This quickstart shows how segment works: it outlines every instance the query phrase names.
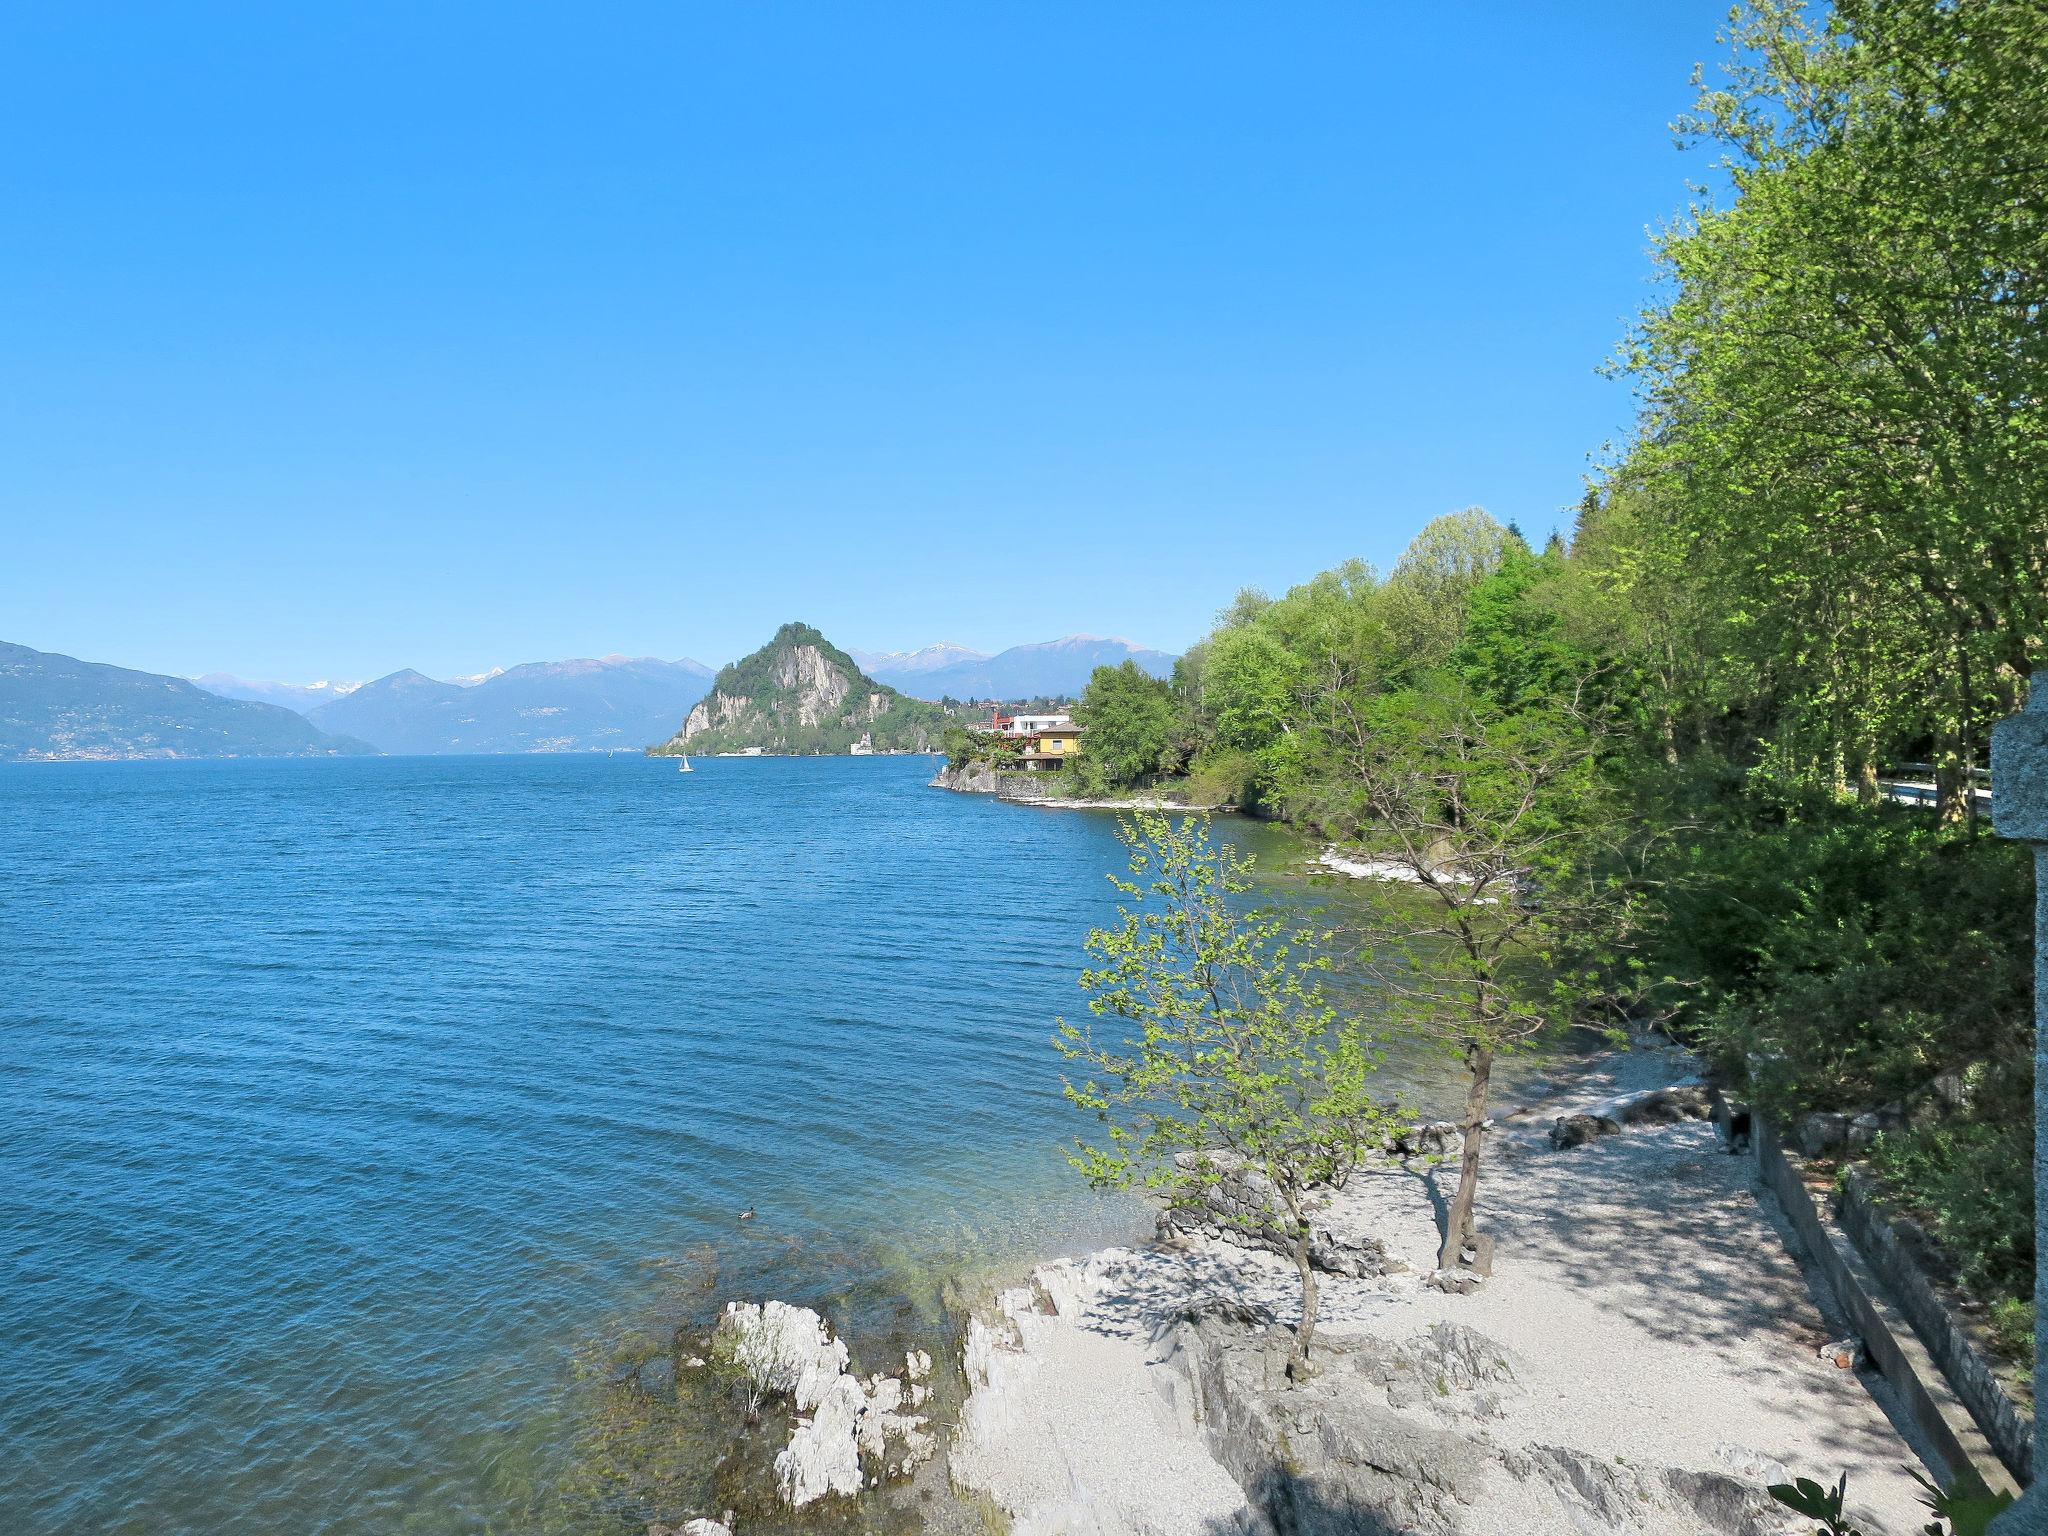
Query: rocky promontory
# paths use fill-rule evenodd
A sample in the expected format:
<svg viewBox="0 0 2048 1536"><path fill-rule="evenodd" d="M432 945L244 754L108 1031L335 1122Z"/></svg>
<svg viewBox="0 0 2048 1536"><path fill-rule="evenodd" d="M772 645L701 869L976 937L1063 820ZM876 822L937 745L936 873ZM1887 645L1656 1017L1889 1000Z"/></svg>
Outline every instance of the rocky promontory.
<svg viewBox="0 0 2048 1536"><path fill-rule="evenodd" d="M943 728L946 713L940 706L913 699L864 675L852 658L808 624L784 624L768 644L717 673L709 693L692 708L675 736L649 751L654 755L760 752L774 754L843 754L858 748L883 752L927 750Z"/></svg>

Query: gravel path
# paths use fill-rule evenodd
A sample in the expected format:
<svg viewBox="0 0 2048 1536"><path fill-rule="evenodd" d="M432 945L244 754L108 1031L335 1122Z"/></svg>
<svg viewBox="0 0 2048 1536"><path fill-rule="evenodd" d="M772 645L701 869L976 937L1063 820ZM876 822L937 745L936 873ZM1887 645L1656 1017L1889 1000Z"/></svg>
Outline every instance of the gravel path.
<svg viewBox="0 0 2048 1536"><path fill-rule="evenodd" d="M1497 1445L1561 1445L1633 1465L1718 1471L1767 1482L1772 1463L1827 1480L1847 1471L1852 1504L1875 1536L1911 1536L1926 1519L1905 1468L1922 1464L1886 1415L1884 1383L1817 1360L1817 1346L1844 1331L1825 1315L1781 1238L1783 1219L1747 1157L1726 1155L1705 1123L1636 1127L1567 1153L1549 1149L1550 1118L1683 1079L1690 1065L1674 1051L1621 1052L1580 1070L1535 1111L1510 1118L1489 1142L1480 1214L1497 1241L1496 1276L1471 1297L1422 1288L1437 1242L1434 1177L1421 1171L1356 1175L1331 1215L1379 1236L1418 1273L1371 1282L1325 1277L1324 1329L1403 1339L1442 1319L1467 1325L1503 1344L1524 1362L1522 1386L1482 1432ZM1238 1487L1177 1424L1155 1356L1160 1326L1195 1297L1215 1293L1262 1305L1289 1322L1296 1310L1291 1269L1268 1256L1201 1240L1179 1249L1114 1250L1039 1271L1034 1288L1005 1294L1008 1328L978 1329L969 1354L972 1395L952 1461L955 1481L984 1492L1015 1517L1018 1536L1076 1533L1212 1536L1255 1528ZM1503 1486L1497 1508L1471 1510L1471 1530L1506 1536L1582 1536L1572 1512Z"/></svg>

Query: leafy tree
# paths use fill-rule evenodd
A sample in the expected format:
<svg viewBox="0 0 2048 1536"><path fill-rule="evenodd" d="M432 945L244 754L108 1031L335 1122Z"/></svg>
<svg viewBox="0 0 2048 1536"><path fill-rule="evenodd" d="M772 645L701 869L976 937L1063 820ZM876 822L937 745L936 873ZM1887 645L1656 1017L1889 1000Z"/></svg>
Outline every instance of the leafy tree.
<svg viewBox="0 0 2048 1536"><path fill-rule="evenodd" d="M1464 633L1450 663L1466 685L1507 710L1570 697L1599 672L1600 659L1569 632L1565 615L1556 601L1565 563L1561 556L1510 549L1498 570L1472 590Z"/></svg>
<svg viewBox="0 0 2048 1536"><path fill-rule="evenodd" d="M1128 659L1116 667L1096 667L1073 715L1084 730L1081 759L1107 788L1135 785L1172 766L1172 749L1180 736L1181 712L1171 685L1146 673Z"/></svg>
<svg viewBox="0 0 2048 1536"><path fill-rule="evenodd" d="M1613 863L1621 836L1599 770L1603 733L1571 696L1508 710L1445 673L1358 706L1338 700L1334 744L1362 801L1363 851L1395 878L1367 884L1367 915L1359 929L1361 967L1379 986L1383 1021L1435 1045L1457 1059L1467 1075L1459 1178L1445 1223L1439 1268L1491 1267L1491 1241L1478 1232L1474 1215L1493 1070L1500 1056L1525 1048L1552 1026L1598 1015L1613 971L1607 951L1625 931L1630 901Z"/></svg>
<svg viewBox="0 0 2048 1536"><path fill-rule="evenodd" d="M1241 910L1235 899L1251 889L1248 860L1211 842L1205 821L1146 814L1122 824L1121 835L1130 852L1129 879L1111 877L1126 900L1117 925L1092 931L1086 948L1099 961L1080 977L1095 1019L1114 1022L1113 1039L1099 1039L1095 1026L1060 1022L1054 1045L1086 1075L1065 1080L1066 1097L1102 1126L1098 1141L1078 1138L1068 1159L1098 1187L1143 1187L1254 1236L1279 1234L1296 1266L1302 1298L1289 1374L1307 1374L1320 1294L1310 1259L1312 1189L1344 1180L1362 1147L1378 1140L1391 1121L1366 1088L1379 1059L1373 1040L1355 1019L1340 1018L1322 990L1329 937L1281 910ZM1244 1216L1230 1215L1207 1198L1230 1170L1224 1159L1264 1176L1262 1202Z"/></svg>
<svg viewBox="0 0 2048 1536"><path fill-rule="evenodd" d="M1625 359L1644 387L1646 418L1630 467L1670 479L1677 493L1660 498L1689 577L1711 590L1728 638L1763 675L1773 770L1813 784L1874 783L1877 761L1910 750L1934 754L1944 819L1968 817L1967 773L1989 720L2009 711L2048 634L2048 436L2041 411L2048 370L2048 221L2034 192L2048 155L2048 10L2007 0L1847 0L1818 22L1791 0L1755 0L1734 14L1725 84L1704 90L1684 130L1718 151L1735 197L1724 206L1700 205L1658 242L1670 298L1646 315Z"/></svg>
<svg viewBox="0 0 2048 1536"><path fill-rule="evenodd" d="M971 764L986 763L1001 769L1014 767L1021 743L1015 738L995 734L986 729L975 729L950 721L943 732L942 747L950 768L957 771Z"/></svg>
<svg viewBox="0 0 2048 1536"><path fill-rule="evenodd" d="M1757 672L1730 651L1727 616L1712 593L1688 572L1677 519L1658 499L1675 491L1670 477L1648 477L1635 465L1616 474L1602 492L1590 490L1581 506L1575 537L1558 586L1556 607L1575 646L1604 658L1609 701L1636 729L1644 755L1676 768L1685 749L1736 752L1730 730L1748 730L1744 706L1764 693Z"/></svg>
<svg viewBox="0 0 2048 1536"><path fill-rule="evenodd" d="M1463 630L1466 606L1473 590L1500 566L1511 544L1521 541L1483 510L1476 507L1438 517L1423 527L1397 562L1387 581L1386 620L1401 638L1411 662L1420 669L1439 664L1455 646Z"/></svg>
<svg viewBox="0 0 2048 1536"><path fill-rule="evenodd" d="M1210 641L1205 667L1204 701L1215 724L1213 745L1227 752L1250 755L1258 765L1256 777L1262 800L1299 816L1328 799L1318 791L1328 769L1302 727L1304 710L1323 690L1374 681L1403 664L1385 615L1385 586L1370 567L1354 560L1290 590L1282 598L1249 605L1241 598Z"/></svg>

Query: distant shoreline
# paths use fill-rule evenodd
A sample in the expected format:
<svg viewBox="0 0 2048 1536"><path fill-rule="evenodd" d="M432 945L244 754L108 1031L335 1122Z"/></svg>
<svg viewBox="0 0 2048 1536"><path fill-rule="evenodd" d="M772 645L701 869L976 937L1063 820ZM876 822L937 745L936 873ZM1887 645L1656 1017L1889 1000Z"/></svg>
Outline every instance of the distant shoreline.
<svg viewBox="0 0 2048 1536"><path fill-rule="evenodd" d="M1030 775L1004 774L971 764L964 768L943 767L927 787L965 794L987 795L1007 804L1053 809L1179 812L1190 814L1241 814L1241 806L1226 802L1199 803L1179 801L1156 795L1139 795L1123 799L1084 799L1051 794L1005 793L1005 780L1014 782L1035 777ZM1057 775L1038 775L1043 779Z"/></svg>

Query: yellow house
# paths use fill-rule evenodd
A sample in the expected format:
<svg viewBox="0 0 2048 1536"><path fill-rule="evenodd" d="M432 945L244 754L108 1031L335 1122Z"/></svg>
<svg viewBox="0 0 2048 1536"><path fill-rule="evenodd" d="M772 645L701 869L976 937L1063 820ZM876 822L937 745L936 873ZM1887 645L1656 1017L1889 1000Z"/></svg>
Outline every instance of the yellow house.
<svg viewBox="0 0 2048 1536"><path fill-rule="evenodd" d="M1023 750L1018 757L1028 771L1058 771L1065 759L1080 752L1081 728L1067 719L1056 723L1046 724L1031 731L1026 738Z"/></svg>

